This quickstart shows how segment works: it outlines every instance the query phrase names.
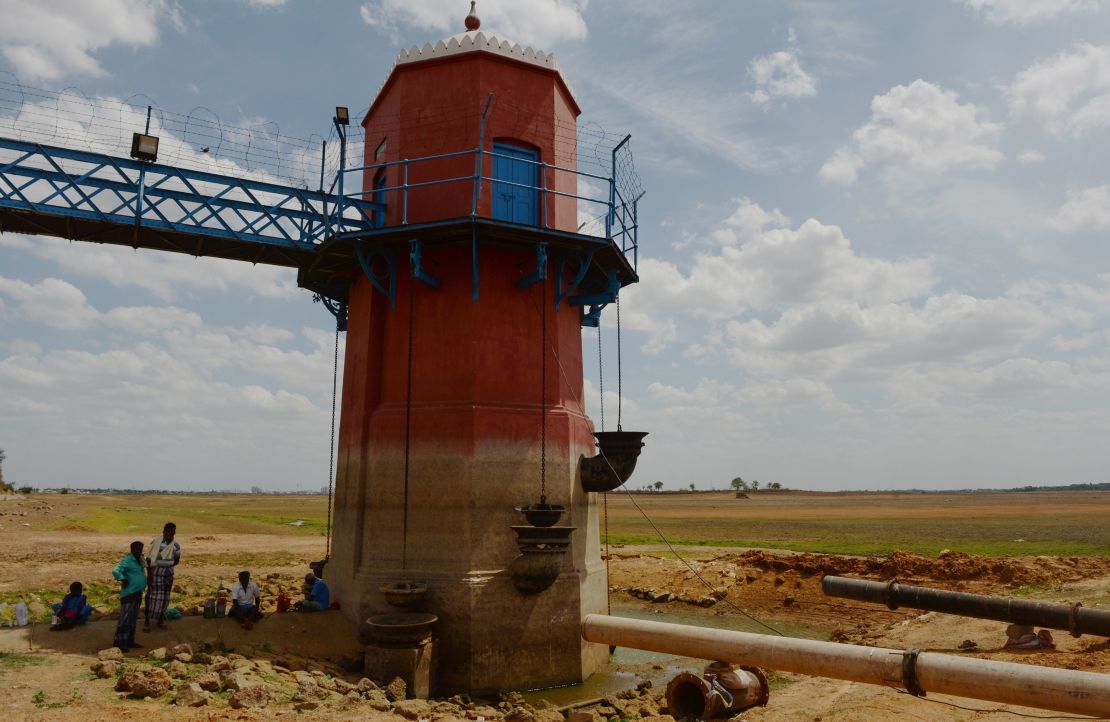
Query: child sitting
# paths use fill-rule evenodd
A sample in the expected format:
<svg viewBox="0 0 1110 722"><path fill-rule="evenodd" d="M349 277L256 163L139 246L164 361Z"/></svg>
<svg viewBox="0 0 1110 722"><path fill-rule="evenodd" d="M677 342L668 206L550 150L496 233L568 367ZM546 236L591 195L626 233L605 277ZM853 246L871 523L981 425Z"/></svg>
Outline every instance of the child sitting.
<svg viewBox="0 0 1110 722"><path fill-rule="evenodd" d="M87 603L87 598L83 593L83 585L79 582L73 582L70 586L70 591L61 602L52 605L53 613L58 620L56 624L51 627L52 630L66 630L78 625L84 625L87 621L93 610L92 606Z"/></svg>

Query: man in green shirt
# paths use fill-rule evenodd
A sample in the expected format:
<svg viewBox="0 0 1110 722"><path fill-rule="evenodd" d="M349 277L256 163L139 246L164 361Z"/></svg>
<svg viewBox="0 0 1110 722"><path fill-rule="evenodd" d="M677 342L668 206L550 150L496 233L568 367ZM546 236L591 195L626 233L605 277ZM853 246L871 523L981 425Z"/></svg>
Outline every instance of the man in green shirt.
<svg viewBox="0 0 1110 722"><path fill-rule="evenodd" d="M145 563L143 554L144 544L140 541L133 541L130 546L130 553L122 559L112 572L113 577L121 583L120 600L121 604L120 613L114 640L115 646L126 652L133 648L142 648L134 639L143 590L146 585Z"/></svg>

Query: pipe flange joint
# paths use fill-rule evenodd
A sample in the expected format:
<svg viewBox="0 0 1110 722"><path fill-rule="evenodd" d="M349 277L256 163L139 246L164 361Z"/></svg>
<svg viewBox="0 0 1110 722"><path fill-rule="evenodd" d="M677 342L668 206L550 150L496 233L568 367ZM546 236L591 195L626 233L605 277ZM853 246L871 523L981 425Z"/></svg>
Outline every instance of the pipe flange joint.
<svg viewBox="0 0 1110 722"><path fill-rule="evenodd" d="M902 682L907 692L913 696L922 697L926 697L926 692L920 685L917 675L916 665L921 650L917 649L910 649L903 652L902 671Z"/></svg>
<svg viewBox="0 0 1110 722"><path fill-rule="evenodd" d="M760 699L756 702L756 706L764 707L768 705L770 694L769 681L765 673L760 669L756 667L742 666L741 669L754 675L760 683L761 687Z"/></svg>
<svg viewBox="0 0 1110 722"><path fill-rule="evenodd" d="M894 589L898 584L897 578L892 578L886 583L882 596L882 602L892 611L898 609L898 603L893 599Z"/></svg>
<svg viewBox="0 0 1110 722"><path fill-rule="evenodd" d="M1082 633L1078 628L1078 617L1079 609L1083 606L1081 602L1077 602L1069 606L1068 619L1068 630L1071 636L1077 638L1081 637Z"/></svg>

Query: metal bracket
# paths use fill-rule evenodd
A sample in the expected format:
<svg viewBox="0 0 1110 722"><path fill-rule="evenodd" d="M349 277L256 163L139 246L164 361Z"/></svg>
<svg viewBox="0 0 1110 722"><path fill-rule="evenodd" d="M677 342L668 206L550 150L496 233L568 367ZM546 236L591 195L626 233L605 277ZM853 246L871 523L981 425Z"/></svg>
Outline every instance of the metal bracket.
<svg viewBox="0 0 1110 722"><path fill-rule="evenodd" d="M389 299L391 309L395 308L396 284L396 267L392 255L384 252L373 252L367 253L363 248L356 248L356 255L364 274L374 287ZM381 258L387 266L385 274L379 275L373 272L372 263L375 258ZM383 284L388 281L388 285Z"/></svg>
<svg viewBox="0 0 1110 722"><path fill-rule="evenodd" d="M1071 636L1077 638L1081 637L1082 633L1079 629L1078 619L1079 609L1083 606L1081 602L1077 602L1069 606L1068 621L1068 630Z"/></svg>
<svg viewBox="0 0 1110 722"><path fill-rule="evenodd" d="M897 578L892 578L887 583L883 593L882 601L889 609L893 611L898 609L898 603L893 600L893 594L898 583Z"/></svg>
<svg viewBox="0 0 1110 722"><path fill-rule="evenodd" d="M583 254L566 254L559 260L559 268L555 280L555 310L559 310L561 302L578 288L591 266L595 248L590 248ZM578 267L574 274L574 279L564 288L564 278L567 265L570 260L577 261Z"/></svg>
<svg viewBox="0 0 1110 722"><path fill-rule="evenodd" d="M902 671L902 683L908 693L914 696L921 697L926 697L926 692L921 686L917 676L917 671L916 667L920 650L916 649L911 649L903 652Z"/></svg>
<svg viewBox="0 0 1110 722"><path fill-rule="evenodd" d="M411 247L410 254L412 277L421 281L433 289L438 288L439 284L438 280L424 269L422 265L420 240L413 240L409 242Z"/></svg>
<svg viewBox="0 0 1110 722"><path fill-rule="evenodd" d="M332 314L336 321L337 330L341 332L346 332L348 327L348 307L346 303L318 294L314 294L313 298L313 302L322 303L328 311Z"/></svg>
<svg viewBox="0 0 1110 722"><path fill-rule="evenodd" d="M591 305L588 312L584 306L581 311L580 324L583 327L597 328L600 324L600 317L602 309L609 304L600 304L596 305Z"/></svg>
<svg viewBox="0 0 1110 722"><path fill-rule="evenodd" d="M616 271L608 271L606 288L599 293L578 295L570 298L569 302L571 306L583 306L588 305L595 306L602 305L614 302L621 287Z"/></svg>
<svg viewBox="0 0 1110 722"><path fill-rule="evenodd" d="M536 271L518 282L518 289L522 291L546 279L548 275L547 270L548 265L547 246L546 242L539 242L536 247Z"/></svg>

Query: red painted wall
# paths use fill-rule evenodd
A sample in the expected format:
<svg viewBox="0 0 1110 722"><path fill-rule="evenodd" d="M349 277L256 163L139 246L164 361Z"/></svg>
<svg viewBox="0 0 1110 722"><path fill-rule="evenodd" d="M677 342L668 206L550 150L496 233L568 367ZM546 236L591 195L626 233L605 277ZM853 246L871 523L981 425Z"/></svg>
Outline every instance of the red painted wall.
<svg viewBox="0 0 1110 722"><path fill-rule="evenodd" d="M407 254L397 256L396 308L359 273L351 286L340 434L340 468L346 477L369 478L373 456L403 445L411 290L413 329L413 441L421 445L436 444L468 457L483 442L538 446L541 363L540 325L543 283L521 292L516 283L536 270L535 251L488 245L480 246L480 302L472 302L470 233L455 245L424 247L424 267L441 282L436 290L410 279ZM541 161L568 168L576 166L575 125L578 108L556 72L480 51L396 66L365 119L365 165L375 164L375 151L385 140L385 162L477 148L481 112L490 93L495 95L487 117L485 149L491 150L493 140L512 139L538 148ZM546 400L549 415L547 455L577 458L578 447L593 449L589 423L584 416L579 310L564 303L560 312L554 311L554 283L546 283L548 341L559 361L548 355ZM410 190L408 202L408 223L469 216L473 186L469 177L463 182ZM474 174L474 155L409 166L408 183ZM359 529L366 505L364 484L345 483L337 503ZM552 227L573 231L577 226L575 200L550 196L547 217ZM575 176L548 169L547 183L566 192L575 192ZM401 192L388 193L387 225L401 224ZM482 187L478 215L490 214L490 183ZM388 168L388 186L402 183L402 168ZM375 170L366 170L364 188L372 187ZM487 157L485 175L492 171Z"/></svg>
<svg viewBox="0 0 1110 722"><path fill-rule="evenodd" d="M397 66L364 120L366 165L472 150L478 147L482 111L491 92L494 97L487 115L484 149L490 151L494 140L516 140L539 149L541 162L573 170L576 166L575 126L578 108L555 71L483 52L472 52ZM410 223L467 216L471 213L475 157L469 154L455 158L408 163L408 184L465 176L464 181L408 190L408 219ZM572 231L577 227L575 199L549 196L547 226ZM574 174L547 168L546 181L549 187L573 194L576 183ZM403 193L395 191L388 193L388 225L401 224ZM490 184L487 180L481 188L477 215L490 216ZM387 185L392 187L404 185L404 167L392 165L387 171ZM383 160L375 161L374 153L384 139L387 145ZM367 171L363 188L372 188L374 171ZM485 156L483 176L491 175L491 158Z"/></svg>

